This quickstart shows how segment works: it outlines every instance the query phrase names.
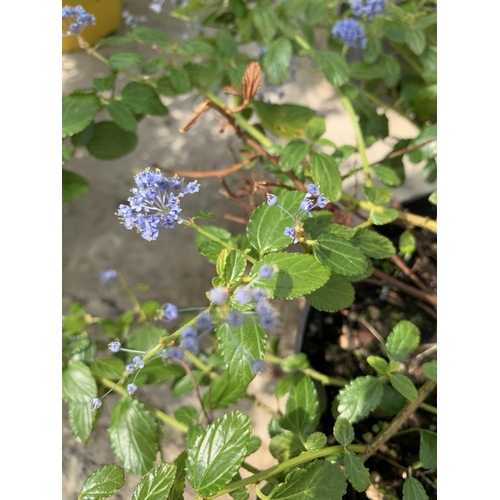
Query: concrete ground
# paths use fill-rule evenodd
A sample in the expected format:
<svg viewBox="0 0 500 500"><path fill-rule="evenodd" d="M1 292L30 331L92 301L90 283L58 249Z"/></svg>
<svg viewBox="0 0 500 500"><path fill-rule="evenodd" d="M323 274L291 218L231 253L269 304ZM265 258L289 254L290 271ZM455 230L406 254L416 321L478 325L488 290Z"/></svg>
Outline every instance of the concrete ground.
<svg viewBox="0 0 500 500"><path fill-rule="evenodd" d="M228 132L221 133L215 113L207 112L189 132L182 134L178 130L190 117L202 99L194 94L162 99L171 112L166 117L147 117L138 126L139 144L132 153L118 160L104 161L92 157L82 150L63 168L80 173L90 182L90 191L82 198L62 208L63 261L62 265L63 313L73 301L82 302L91 315L113 318L131 307L127 297L117 286L102 287L96 274L106 266L121 271L131 285L147 283L150 291L138 292L139 301L173 302L178 305L207 305L205 293L211 286L211 280L215 274L214 266L197 253L192 230L179 227L172 231L163 231L156 242L145 241L133 231L128 231L120 224L115 212L120 203L125 202L133 185L133 176L154 163L179 170L212 170L230 167L234 162L231 150L238 149L240 142ZM106 403L89 443L83 446L74 441L69 430L66 406L63 402L63 499L76 498L85 478L96 469L106 464L118 463L107 439L111 405ZM356 143L348 117L331 86L313 72L298 69L296 81L285 86L285 98L281 101L309 106L326 119L327 131L325 135L339 145ZM219 194L220 180L212 178L200 180L200 193L183 199L183 213L191 214L198 210L211 210L218 220L208 222L224 227L236 235L244 232L244 226L224 217L227 213L239 218L244 215L242 209ZM62 55L63 96L75 89L90 86L93 78L107 75L107 68L103 63L84 53L76 52ZM123 0L123 6L133 14L148 16L147 25L163 30L172 41L182 42L184 33L189 33L182 21L168 17L170 2L165 2L163 12L157 15L148 10L146 0ZM287 355L292 353L303 300L276 303L283 323L277 335L281 338L280 355ZM270 415L260 408L253 408L247 400L237 406L251 416L255 434L264 440L260 450L249 458L250 463L262 469L276 463L267 451L267 426ZM171 415L182 404L198 404L191 395L178 400L171 396L168 385L141 388L141 399ZM435 187L420 180L420 167L408 164L406 187L395 189L395 198L399 200L431 191ZM250 392L272 407L276 406L273 390L276 380L275 372L271 371L252 381ZM396 114L390 114L390 135L399 138L410 138L416 135L415 127ZM171 439L164 442L164 458L171 462L184 447L183 436L170 428ZM128 500L139 477L127 474L126 486L112 498ZM390 144L379 143L368 149L369 161L376 161L390 151ZM227 179L230 186L238 185L238 175L234 174ZM101 54L108 56L117 50L112 47L104 47ZM147 47L139 46L138 50L145 55L152 55ZM192 492L186 492L186 499L194 498Z"/></svg>

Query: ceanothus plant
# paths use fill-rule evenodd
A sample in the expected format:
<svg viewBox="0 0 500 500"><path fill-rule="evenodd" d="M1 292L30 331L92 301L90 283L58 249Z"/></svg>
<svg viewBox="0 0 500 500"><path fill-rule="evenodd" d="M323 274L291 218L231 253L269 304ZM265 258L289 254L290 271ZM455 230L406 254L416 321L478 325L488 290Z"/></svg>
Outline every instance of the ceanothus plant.
<svg viewBox="0 0 500 500"><path fill-rule="evenodd" d="M184 212L181 206L185 196L203 197L203 182L197 183L194 172L173 172L154 164L137 175L128 202L117 207L117 220L153 245L158 238L175 238L177 225L193 230L196 249L216 266L212 283L203 283L207 301L197 307L151 301L141 304L121 272L106 267L98 276L103 287L118 283L133 303L118 319L94 317L79 303L72 304L63 319L63 399L67 402L72 435L77 442L87 443L104 405L112 406L109 439L119 464L104 465L91 474L81 487L79 500L108 498L123 486L125 472L142 476L133 493L132 499L181 499L187 482L201 499L214 499L226 494L241 500L256 496L261 499L309 498L335 500L374 488L390 498L425 500L435 493L436 435L431 425L401 430L417 410L435 417L437 409L425 401L436 392L437 374L434 345L423 345L422 314L435 319L436 294L433 273L418 271L426 252L435 252L436 220L390 205L394 189L405 183L405 160L423 165L422 176L431 183L436 178L436 4L431 1L352 0L214 1L176 1L170 14L186 22L194 34L175 44L162 32L139 24L147 21L126 13L130 30L124 35L103 38L92 48L85 39L85 27L99 21L81 7L63 7L63 36L77 36L80 47L109 67L109 75L63 98L63 163L69 161L79 147L103 161L128 155L136 146L138 121L169 113L160 96L173 97L191 92L203 98L194 115L180 130L190 135L202 113L217 113L222 129L243 141L240 160L226 169L203 173L220 177L239 171L246 184L236 195L223 183L227 196L246 210L245 234L235 236L205 221L216 219L209 211ZM342 348L350 356L345 378L315 370L303 352L279 358L275 335L281 325L276 301L304 298L318 311L340 314L346 333L354 320L366 326L377 340L376 347ZM326 137L325 119L308 107L281 102L299 67L316 72L334 87L350 119L356 138L356 146L338 145ZM248 384L272 365L282 370L274 391L277 399L288 395L284 412L271 409L269 452L277 465L260 471L245 461L262 443L252 432L252 420L234 405L248 397ZM420 313L409 316L399 311L388 317L384 336L373 328L354 297L363 286L383 287L376 300L397 305L405 293ZM370 470L376 457L394 464L399 458L382 455L405 432L419 437L409 463L397 463L396 492L387 490ZM141 402L141 388L147 384L171 384L172 395L180 397L193 391L197 405L183 406L172 415ZM186 448L171 464L160 458L162 425L184 432ZM416 138L393 141L389 135L387 109L402 115L420 130ZM89 182L73 172L63 169L63 203L85 195ZM378 140L388 140L393 150L381 160L370 164L366 150ZM120 47L137 43L151 46L151 59ZM344 182L359 174L359 195L347 194ZM154 0L148 5L153 15L164 15L164 1ZM117 49L108 60L98 50L106 45ZM119 72L128 79L119 93L115 81ZM396 240L382 232L386 228L400 228ZM321 427L325 414L334 422L329 428ZM214 418L214 410L228 410L221 418ZM243 468L251 474L243 479L238 472ZM428 199L437 206L435 190ZM102 110L108 119L96 121Z"/></svg>

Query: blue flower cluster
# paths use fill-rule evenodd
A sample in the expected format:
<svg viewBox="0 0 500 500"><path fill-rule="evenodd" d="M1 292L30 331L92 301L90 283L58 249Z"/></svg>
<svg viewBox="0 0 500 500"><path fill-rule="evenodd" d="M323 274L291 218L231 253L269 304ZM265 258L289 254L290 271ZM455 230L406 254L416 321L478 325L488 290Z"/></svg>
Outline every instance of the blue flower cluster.
<svg viewBox="0 0 500 500"><path fill-rule="evenodd" d="M94 15L87 13L82 6L77 6L73 7L69 6L64 6L62 9L62 18L65 28L63 31L62 36L79 36L85 28L90 24L94 25L96 24Z"/></svg>
<svg viewBox="0 0 500 500"><path fill-rule="evenodd" d="M146 16L135 16L132 14L127 10L123 10L122 15L125 25L129 26L130 28L134 29L141 23L145 23L147 20Z"/></svg>
<svg viewBox="0 0 500 500"><path fill-rule="evenodd" d="M275 205L278 207L291 217L293 221L300 221L306 214L310 217L313 217L310 213L312 209L317 208L315 207L324 208L329 202L329 201L320 190L319 186L314 184L309 184L307 189L308 191L299 206L295 215L290 214L285 208L278 204L278 196L271 194L267 194L267 202L270 207ZM288 237L294 238L294 243L297 243L298 240L294 226L287 226L284 231L284 235Z"/></svg>
<svg viewBox="0 0 500 500"><path fill-rule="evenodd" d="M157 239L161 227L173 228L176 224L181 224L184 220L181 216L180 200L187 194L193 194L199 191L199 185L196 181L188 183L186 187L183 186L183 180L176 176L167 178L158 170L152 171L148 168L143 172L135 177L137 188L132 189L133 196L128 198L129 205L120 205L117 215L121 218L126 229L135 228L142 237L150 242Z"/></svg>
<svg viewBox="0 0 500 500"><path fill-rule="evenodd" d="M357 16L370 19L374 19L378 13L383 12L385 5L385 0L349 0L352 10L353 14Z"/></svg>
<svg viewBox="0 0 500 500"><path fill-rule="evenodd" d="M337 22L331 31L335 39L341 38L346 46L352 48L358 47L365 48L366 46L366 39L363 28L357 21L351 18L347 18Z"/></svg>

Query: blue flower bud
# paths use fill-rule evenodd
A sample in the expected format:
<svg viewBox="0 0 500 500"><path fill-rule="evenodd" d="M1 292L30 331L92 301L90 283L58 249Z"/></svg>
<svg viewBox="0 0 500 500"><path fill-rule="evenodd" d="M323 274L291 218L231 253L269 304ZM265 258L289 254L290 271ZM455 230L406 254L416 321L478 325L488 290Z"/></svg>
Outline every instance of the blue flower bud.
<svg viewBox="0 0 500 500"><path fill-rule="evenodd" d="M102 400L96 397L92 399L90 406L91 410L96 410L102 406Z"/></svg>

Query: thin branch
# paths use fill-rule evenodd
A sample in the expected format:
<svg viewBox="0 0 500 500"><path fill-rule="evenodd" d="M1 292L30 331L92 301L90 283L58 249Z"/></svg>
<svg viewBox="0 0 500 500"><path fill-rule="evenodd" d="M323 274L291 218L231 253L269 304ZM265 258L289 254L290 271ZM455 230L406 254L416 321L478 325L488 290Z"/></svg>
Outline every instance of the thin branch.
<svg viewBox="0 0 500 500"><path fill-rule="evenodd" d="M370 166L374 166L382 163L389 160L403 155L419 149L427 145L428 144L436 141L436 139L431 139L422 143L395 151L392 152L382 159L378 161L371 164Z"/></svg>

